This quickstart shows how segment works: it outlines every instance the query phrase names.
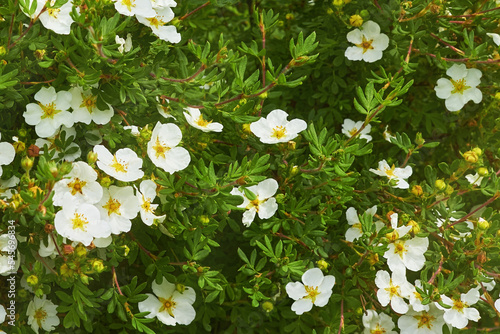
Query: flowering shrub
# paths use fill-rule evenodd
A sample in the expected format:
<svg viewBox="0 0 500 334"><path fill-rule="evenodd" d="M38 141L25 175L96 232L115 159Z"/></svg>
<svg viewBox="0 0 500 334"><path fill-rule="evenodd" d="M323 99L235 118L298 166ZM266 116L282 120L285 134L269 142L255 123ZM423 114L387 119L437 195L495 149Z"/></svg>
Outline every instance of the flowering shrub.
<svg viewBox="0 0 500 334"><path fill-rule="evenodd" d="M6 283L0 286L0 332L13 333L383 333L493 333L499 330L500 302L500 178L499 2L495 1L439 0L390 1L364 0L261 0L8 0L0 6L0 273Z"/></svg>

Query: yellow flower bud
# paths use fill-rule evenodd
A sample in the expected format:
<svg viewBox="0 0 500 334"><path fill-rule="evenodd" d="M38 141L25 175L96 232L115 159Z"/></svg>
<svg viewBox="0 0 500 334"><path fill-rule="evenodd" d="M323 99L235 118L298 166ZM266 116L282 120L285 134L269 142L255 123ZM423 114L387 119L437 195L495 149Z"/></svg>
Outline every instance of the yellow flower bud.
<svg viewBox="0 0 500 334"><path fill-rule="evenodd" d="M294 141L288 141L287 146L289 150L295 150L296 146L296 142Z"/></svg>
<svg viewBox="0 0 500 334"><path fill-rule="evenodd" d="M87 251L86 247L81 244L79 244L75 249L74 251L75 253L78 257L82 257L86 256L87 252Z"/></svg>
<svg viewBox="0 0 500 334"><path fill-rule="evenodd" d="M490 226L490 223L484 219L483 218L479 218L478 223L478 227L483 230L487 230Z"/></svg>
<svg viewBox="0 0 500 334"><path fill-rule="evenodd" d="M184 292L186 288L184 284L178 283L176 285L176 290L181 293L183 293Z"/></svg>
<svg viewBox="0 0 500 334"><path fill-rule="evenodd" d="M414 195L418 197L422 196L423 194L423 190L421 186L417 185L416 185L412 187L411 192Z"/></svg>
<svg viewBox="0 0 500 334"><path fill-rule="evenodd" d="M481 156L483 152L482 151L479 147L476 147L472 149L472 152L476 153L476 154L478 157Z"/></svg>
<svg viewBox="0 0 500 334"><path fill-rule="evenodd" d="M472 163L477 163L478 159L479 159L477 153L473 151L468 151L463 154L463 157L467 162Z"/></svg>
<svg viewBox="0 0 500 334"><path fill-rule="evenodd" d="M329 265L324 259L321 259L316 262L316 263L319 269L320 268L322 270L327 270Z"/></svg>
<svg viewBox="0 0 500 334"><path fill-rule="evenodd" d="M333 3L331 3L335 6L339 7L343 5L344 3L344 1L342 0L333 0Z"/></svg>
<svg viewBox="0 0 500 334"><path fill-rule="evenodd" d="M368 261L370 264L372 266L378 263L379 262L379 258L377 253L373 253L371 254L367 257Z"/></svg>
<svg viewBox="0 0 500 334"><path fill-rule="evenodd" d="M17 141L12 144L13 145L16 152L17 153L23 152L26 148L25 143L21 141Z"/></svg>
<svg viewBox="0 0 500 334"><path fill-rule="evenodd" d="M363 23L363 19L360 15L354 14L356 15L352 15L349 20L351 26L356 27L360 27Z"/></svg>
<svg viewBox="0 0 500 334"><path fill-rule="evenodd" d="M199 219L202 224L208 224L210 222L210 218L206 215L201 215Z"/></svg>
<svg viewBox="0 0 500 334"><path fill-rule="evenodd" d="M250 124L248 123L242 125L243 132L248 133L246 134L250 134L252 133L250 129Z"/></svg>
<svg viewBox="0 0 500 334"><path fill-rule="evenodd" d="M269 313L270 312L273 310L274 306L272 302L268 301L267 301L263 303L262 302L262 307L265 311Z"/></svg>
<svg viewBox="0 0 500 334"><path fill-rule="evenodd" d="M435 187L440 191L441 191L445 190L447 185L446 184L443 180L439 179L435 181Z"/></svg>
<svg viewBox="0 0 500 334"><path fill-rule="evenodd" d="M87 162L92 165L93 164L97 161L98 157L97 153L93 152L94 151L89 151L89 153L87 155Z"/></svg>
<svg viewBox="0 0 500 334"><path fill-rule="evenodd" d="M37 285L39 281L37 276L35 275L31 275L27 277L26 280L29 286L33 287Z"/></svg>
<svg viewBox="0 0 500 334"><path fill-rule="evenodd" d="M288 20L293 20L295 18L294 15L295 14L289 13L287 14L286 14L285 18Z"/></svg>
<svg viewBox="0 0 500 334"><path fill-rule="evenodd" d="M410 220L407 225L412 227L411 231L415 234L418 234L421 230L417 222L413 220Z"/></svg>
<svg viewBox="0 0 500 334"><path fill-rule="evenodd" d="M497 92L494 97L496 98L494 99L500 100L500 92Z"/></svg>
<svg viewBox="0 0 500 334"><path fill-rule="evenodd" d="M38 60L42 60L44 57L46 53L46 50L44 49L38 49L34 51L34 55Z"/></svg>
<svg viewBox="0 0 500 334"><path fill-rule="evenodd" d="M489 173L488 169L484 167L482 167L477 170L478 175L483 177L488 175Z"/></svg>
<svg viewBox="0 0 500 334"><path fill-rule="evenodd" d="M454 191L454 188L452 186L448 185L447 186L445 192L447 195L451 195Z"/></svg>
<svg viewBox="0 0 500 334"><path fill-rule="evenodd" d="M92 268L95 272L100 273L104 271L105 269L105 268L104 264L102 260L94 259L92 262Z"/></svg>
<svg viewBox="0 0 500 334"><path fill-rule="evenodd" d="M102 178L100 183L103 188L109 188L109 187L112 183L113 181L109 178L111 177L106 176Z"/></svg>
<svg viewBox="0 0 500 334"><path fill-rule="evenodd" d="M32 169L34 162L35 161L28 157L24 157L21 161L21 167L27 172L28 172Z"/></svg>
<svg viewBox="0 0 500 334"><path fill-rule="evenodd" d="M62 264L60 268L60 272L61 276L70 277L72 277L74 273L75 272L71 269L69 267L65 262L64 264Z"/></svg>

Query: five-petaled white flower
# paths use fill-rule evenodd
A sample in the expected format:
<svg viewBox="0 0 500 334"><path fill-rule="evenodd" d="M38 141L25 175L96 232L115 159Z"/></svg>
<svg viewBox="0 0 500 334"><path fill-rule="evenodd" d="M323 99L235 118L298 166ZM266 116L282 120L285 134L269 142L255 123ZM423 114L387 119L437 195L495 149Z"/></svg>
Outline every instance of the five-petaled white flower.
<svg viewBox="0 0 500 334"><path fill-rule="evenodd" d="M192 126L204 132L222 132L223 126L222 124L216 122L210 121L205 120L203 116L198 109L188 107L184 109L189 112L183 112L187 122Z"/></svg>
<svg viewBox="0 0 500 334"><path fill-rule="evenodd" d="M162 284L157 284L154 280L151 286L154 294L147 294L148 298L143 301L138 303L139 312L151 312L144 317L149 318L157 317L160 321L166 325L173 326L177 324L186 325L190 324L194 319L196 315L196 312L192 305L196 299L196 294L194 289L180 285L176 285L169 282L164 278Z"/></svg>
<svg viewBox="0 0 500 334"><path fill-rule="evenodd" d="M477 87L480 83L480 79L482 75L481 71L473 68L467 69L465 64L455 64L447 70L446 74L451 77L451 79L441 78L437 81L437 85L435 88L436 94L438 98L445 99L445 106L450 111L457 111L463 108L464 105L471 100L478 105L482 100L482 92Z"/></svg>
<svg viewBox="0 0 500 334"><path fill-rule="evenodd" d="M403 239L401 234L398 239L395 240L388 245L388 250L384 253L383 257L387 259L387 263L392 272L401 271L404 275L407 269L414 271L418 271L423 268L425 261L424 253L427 251L429 243L428 238L415 237L411 239Z"/></svg>
<svg viewBox="0 0 500 334"><path fill-rule="evenodd" d="M4 165L8 165L13 161L15 157L15 153L16 153L13 145L9 143L5 142L0 142L0 176L2 175L3 171L1 166ZM1 138L1 132L0 134L0 140Z"/></svg>
<svg viewBox="0 0 500 334"><path fill-rule="evenodd" d="M103 193L103 188L97 181L97 174L93 168L83 161L73 162L71 172L65 175L70 178L65 178L57 182L54 186L54 192L53 203L57 206L64 206L67 194L73 197L73 199L82 203L95 204L101 200Z"/></svg>
<svg viewBox="0 0 500 334"><path fill-rule="evenodd" d="M443 334L442 328L445 323L443 317L443 312L435 307L433 304L429 304L429 308L418 312L410 308L410 309L405 315L401 316L398 320L398 325L401 334Z"/></svg>
<svg viewBox="0 0 500 334"><path fill-rule="evenodd" d="M313 268L306 271L302 276L302 282L291 282L286 285L286 291L289 297L295 300L291 307L292 310L298 315L300 315L311 310L314 304L315 306L322 307L327 304L332 293L332 289L335 284L335 277L331 275L324 276L322 272L319 268Z"/></svg>
<svg viewBox="0 0 500 334"><path fill-rule="evenodd" d="M150 0L113 0L115 8L120 14L127 16L133 16L135 15L147 17L155 17L156 13L153 8Z"/></svg>
<svg viewBox="0 0 500 334"><path fill-rule="evenodd" d="M356 210L354 207L349 207L346 212L346 217L348 224L352 226L347 230L345 235L346 241L352 242L362 236L363 232L361 224ZM377 209L376 205L365 211L365 212L373 216L375 215ZM380 221L375 222L377 232L385 225Z"/></svg>
<svg viewBox="0 0 500 334"><path fill-rule="evenodd" d="M379 162L377 170L371 168L370 171L380 176L386 176L389 180L389 181L393 180L397 183L393 188L408 189L409 185L406 179L412 175L412 170L411 166L407 166L404 168L396 168L393 163L391 168L386 161L387 160L383 160Z"/></svg>
<svg viewBox="0 0 500 334"><path fill-rule="evenodd" d="M142 220L146 225L151 226L156 219L162 222L167 215L157 216L153 213L158 206L158 204L153 204L152 202L156 197L156 189L157 187L155 182L151 180L145 180L141 182L139 190L136 195L140 208L140 215Z"/></svg>
<svg viewBox="0 0 500 334"><path fill-rule="evenodd" d="M188 151L181 147L176 147L180 142L182 138L182 133L178 126L174 124L162 124L158 122L153 130L151 138L147 146L147 153L152 162L157 166L172 174L173 173L185 169L189 164L191 159Z"/></svg>
<svg viewBox="0 0 500 334"><path fill-rule="evenodd" d="M362 121L355 122L350 119L344 119L344 121L342 127L342 133L346 135L346 136L350 138L351 137L363 126L364 122ZM371 126L369 123L359 134L361 139L366 139L368 143L369 142L373 139L372 138L369 134L371 130Z"/></svg>
<svg viewBox="0 0 500 334"><path fill-rule="evenodd" d="M451 307L447 309L436 303L437 307L445 312L444 315L444 321L448 324L456 328L461 329L465 327L470 320L477 322L481 317L478 310L469 306L473 305L479 301L480 296L478 288L472 288L465 294L461 294L459 297L451 298L441 294L442 303Z"/></svg>
<svg viewBox="0 0 500 334"><path fill-rule="evenodd" d="M57 310L56 310L58 306L49 300L47 300L45 294L42 298L35 297L28 305L26 313L28 317L28 323L36 333L39 333L39 329L41 328L45 331L51 331L55 329L60 323L60 319L57 315Z"/></svg>
<svg viewBox="0 0 500 334"><path fill-rule="evenodd" d="M143 177L145 173L141 170L142 166L142 159L138 157L134 151L128 148L124 148L120 149L113 155L109 152L107 148L102 145L96 145L93 150L98 156L97 166L107 174L121 181L127 182L134 181Z"/></svg>
<svg viewBox="0 0 500 334"><path fill-rule="evenodd" d="M397 334L397 332L393 331L395 325L391 317L384 313L379 314L375 311L370 309L365 312L362 318L363 324L365 328L363 334Z"/></svg>
<svg viewBox="0 0 500 334"><path fill-rule="evenodd" d="M480 186L483 179L484 178L477 173L473 174L469 174L465 176L469 183L476 186Z"/></svg>
<svg viewBox="0 0 500 334"><path fill-rule="evenodd" d="M140 15L136 16L139 22L151 28L153 33L157 36L162 40L172 43L177 43L181 41L181 34L177 32L177 28L172 25L165 25L174 18L174 14L170 7L165 7L160 9L156 9L156 15L147 17Z"/></svg>
<svg viewBox="0 0 500 334"><path fill-rule="evenodd" d="M102 219L107 222L110 226L112 234L119 234L122 232L129 232L132 226L131 219L135 218L139 210L139 204L136 197L134 195L134 189L130 186L120 187L114 186L110 186L109 189L104 188L103 195L101 201L96 205L100 212Z"/></svg>
<svg viewBox="0 0 500 334"><path fill-rule="evenodd" d="M269 113L266 118L262 118L257 121L250 124L250 131L259 138L261 142L268 144L287 142L297 137L299 133L307 128L307 123L300 119L294 119L290 121L287 121L288 114L284 111L280 109L276 109Z"/></svg>
<svg viewBox="0 0 500 334"><path fill-rule="evenodd" d="M429 304L424 305L423 303L423 299L422 295L418 292L416 288L423 290L423 286L420 280L415 280L415 285L413 288L412 292L409 297L409 303L413 309L413 310L417 312L424 311L428 311L429 309Z"/></svg>
<svg viewBox="0 0 500 334"><path fill-rule="evenodd" d="M347 40L356 45L347 48L344 55L350 60L356 60L354 61L362 60L368 62L374 62L382 58L383 52L389 45L389 40L388 36L380 32L380 28L378 24L372 21L367 21L362 25L361 30L357 29L350 31L347 35Z"/></svg>
<svg viewBox="0 0 500 334"><path fill-rule="evenodd" d="M387 271L379 270L376 274L375 283L378 288L377 297L381 305L385 307L390 303L393 310L398 313L405 314L409 309L408 305L403 298L408 298L412 292L413 286L407 281L405 276L400 272L393 272L391 277Z"/></svg>
<svg viewBox="0 0 500 334"><path fill-rule="evenodd" d="M82 122L89 125L91 121L97 124L107 124L110 120L114 113L113 109L108 103L108 108L104 110L97 109L97 96L92 94L91 89L84 91L81 87L77 86L70 89L72 96L71 106L74 111L73 112L74 122Z"/></svg>
<svg viewBox="0 0 500 334"><path fill-rule="evenodd" d="M243 197L243 203L237 206L240 208L245 208L248 210L243 213L242 223L247 227L251 225L257 212L260 219L267 219L272 217L278 208L276 200L273 196L279 188L277 181L273 179L266 179L258 184L247 188L250 191L255 195L255 199L251 200L247 198L244 192L235 187L231 192L232 195Z"/></svg>
<svg viewBox="0 0 500 334"><path fill-rule="evenodd" d="M50 4L44 12L40 14L39 18L43 26L48 29L53 31L58 34L68 35L71 31L70 26L74 21L70 15L72 10L73 6L72 0L70 0L61 6L57 8L51 6L56 2L52 0L51 1L45 1ZM39 1L38 6L41 5Z"/></svg>
<svg viewBox="0 0 500 334"><path fill-rule="evenodd" d="M108 237L111 232L110 226L107 222L102 220L98 208L93 205L85 203L80 203L69 194L66 194L63 207L61 211L57 212L54 221L54 226L58 234L71 240L74 241L80 242L86 246L90 245L94 237L103 238Z"/></svg>
<svg viewBox="0 0 500 334"><path fill-rule="evenodd" d="M38 136L44 138L54 135L61 125L64 125L69 128L73 126L74 123L73 116L68 110L71 105L72 96L70 92L62 91L56 92L54 87L47 88L43 87L33 96L39 103L29 103L26 107L27 111L23 113L23 115L27 124L35 126L35 130Z"/></svg>

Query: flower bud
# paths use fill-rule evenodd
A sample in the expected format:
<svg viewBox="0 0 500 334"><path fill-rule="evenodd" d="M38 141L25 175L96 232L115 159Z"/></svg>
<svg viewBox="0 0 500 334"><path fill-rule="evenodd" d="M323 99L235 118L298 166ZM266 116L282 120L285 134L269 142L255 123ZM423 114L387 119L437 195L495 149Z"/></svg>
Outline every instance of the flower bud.
<svg viewBox="0 0 500 334"><path fill-rule="evenodd" d="M488 175L489 173L488 169L484 167L482 167L478 169L477 172L479 176L484 177Z"/></svg>
<svg viewBox="0 0 500 334"><path fill-rule="evenodd" d="M21 141L17 141L12 144L16 152L16 153L20 153L24 151L26 148L25 143Z"/></svg>
<svg viewBox="0 0 500 334"><path fill-rule="evenodd" d="M478 223L478 227L483 230L487 230L490 226L490 223L484 219L483 218L479 218Z"/></svg>
<svg viewBox="0 0 500 334"><path fill-rule="evenodd" d="M28 151L28 156L31 157L35 157L39 156L39 151L40 151L39 147L33 144L29 146Z"/></svg>
<svg viewBox="0 0 500 334"><path fill-rule="evenodd" d="M34 162L35 161L28 157L24 157L21 161L21 167L27 172L28 172L32 169Z"/></svg>
<svg viewBox="0 0 500 334"><path fill-rule="evenodd" d="M497 92L494 97L496 98L494 99L500 100L500 92Z"/></svg>
<svg viewBox="0 0 500 334"><path fill-rule="evenodd" d="M291 150L295 150L296 146L296 142L294 141L288 141L287 144L288 149Z"/></svg>
<svg viewBox="0 0 500 334"><path fill-rule="evenodd" d="M477 163L478 159L479 159L477 153L473 151L468 151L463 154L463 157L467 162L472 163Z"/></svg>
<svg viewBox="0 0 500 334"><path fill-rule="evenodd" d="M415 234L418 234L421 230L417 222L413 220L410 220L407 225L413 227L411 228L413 229L409 230Z"/></svg>
<svg viewBox="0 0 500 334"><path fill-rule="evenodd" d="M82 283L86 285L90 284L89 283L89 278L88 276L84 274L80 274L80 278Z"/></svg>
<svg viewBox="0 0 500 334"><path fill-rule="evenodd" d="M362 11L361 9L360 15L364 20L368 19L370 16L370 12L369 14L368 10L364 9Z"/></svg>
<svg viewBox="0 0 500 334"><path fill-rule="evenodd" d="M72 254L74 252L74 248L71 245L67 244L65 245L63 245L63 253L67 255Z"/></svg>
<svg viewBox="0 0 500 334"><path fill-rule="evenodd" d="M201 223L206 225L207 224L210 222L210 218L206 215L203 215L199 217L199 219Z"/></svg>
<svg viewBox="0 0 500 334"><path fill-rule="evenodd" d="M35 275L31 275L27 277L26 280L29 286L33 287L37 285L39 281L37 276Z"/></svg>
<svg viewBox="0 0 500 334"><path fill-rule="evenodd" d="M451 195L454 191L454 189L451 185L447 185L445 192L447 195Z"/></svg>
<svg viewBox="0 0 500 334"><path fill-rule="evenodd" d="M109 188L109 187L112 183L112 179L111 181L110 177L106 176L102 178L100 183L103 188Z"/></svg>
<svg viewBox="0 0 500 334"><path fill-rule="evenodd" d="M416 135L415 143L419 146L420 146L424 145L425 141L423 138L421 133L419 131Z"/></svg>
<svg viewBox="0 0 500 334"><path fill-rule="evenodd" d="M250 134L252 133L250 129L250 124L247 123L242 125L243 132L248 133L246 134Z"/></svg>
<svg viewBox="0 0 500 334"><path fill-rule="evenodd" d="M263 100L267 98L268 97L268 93L267 91L262 93L258 96L258 97Z"/></svg>
<svg viewBox="0 0 500 334"><path fill-rule="evenodd" d="M370 265L373 266L379 262L379 258L377 253L374 253L370 254L367 258Z"/></svg>
<svg viewBox="0 0 500 334"><path fill-rule="evenodd" d="M411 192L411 193L417 197L421 197L423 194L423 190L421 186L417 185L416 185L412 187Z"/></svg>
<svg viewBox="0 0 500 334"><path fill-rule="evenodd" d="M102 260L94 259L92 262L92 268L95 272L100 273L104 271L105 269L105 268L104 264Z"/></svg>
<svg viewBox="0 0 500 334"><path fill-rule="evenodd" d="M19 136L23 138L27 136L28 132L28 130L24 128L19 128L17 132Z"/></svg>
<svg viewBox="0 0 500 334"><path fill-rule="evenodd" d="M291 168L290 173L290 175L293 176L298 174L300 170L298 166L296 165L295 165Z"/></svg>
<svg viewBox="0 0 500 334"><path fill-rule="evenodd" d="M93 164L97 162L98 157L97 153L93 152L94 151L89 151L87 155L87 160L88 164L92 165Z"/></svg>
<svg viewBox="0 0 500 334"><path fill-rule="evenodd" d="M60 268L60 272L61 276L70 277L72 277L74 273L74 271L73 270L69 268L68 264L64 263L65 264L62 264Z"/></svg>
<svg viewBox="0 0 500 334"><path fill-rule="evenodd" d="M276 202L280 204L284 203L285 199L285 194L279 193L281 194L278 194L275 196L276 200Z"/></svg>
<svg viewBox="0 0 500 334"><path fill-rule="evenodd" d="M361 307L357 307L359 308L356 308L355 312L358 317L361 317L364 313L363 308ZM377 327L379 326L378 324Z"/></svg>
<svg viewBox="0 0 500 334"><path fill-rule="evenodd" d="M439 179L435 181L435 187L440 191L442 191L446 189L446 184L443 180Z"/></svg>
<svg viewBox="0 0 500 334"><path fill-rule="evenodd" d="M324 259L321 259L316 262L316 263L319 269L323 270L327 270L329 265Z"/></svg>
<svg viewBox="0 0 500 334"><path fill-rule="evenodd" d="M333 4L332 2L333 5L338 7L343 6L344 2L343 0L333 0Z"/></svg>
<svg viewBox="0 0 500 334"><path fill-rule="evenodd" d="M81 244L79 244L75 249L75 254L79 257L81 257L86 256L87 252L87 249Z"/></svg>
<svg viewBox="0 0 500 334"><path fill-rule="evenodd" d="M184 292L186 288L184 284L178 283L176 285L176 290L181 293L185 293Z"/></svg>
<svg viewBox="0 0 500 334"><path fill-rule="evenodd" d="M285 17L287 20L293 20L295 17L293 13L287 13Z"/></svg>
<svg viewBox="0 0 500 334"><path fill-rule="evenodd" d="M46 53L46 50L44 49L38 49L34 51L34 56L39 60L43 60Z"/></svg>
<svg viewBox="0 0 500 334"><path fill-rule="evenodd" d="M68 56L66 52L62 50L61 50L57 52L54 58L54 60L60 63L64 61L68 58Z"/></svg>
<svg viewBox="0 0 500 334"><path fill-rule="evenodd" d="M46 223L44 227L44 229L45 233L50 234L55 229L54 225L50 224L51 223Z"/></svg>
<svg viewBox="0 0 500 334"><path fill-rule="evenodd" d="M347 277L351 277L353 273L353 269L351 267L347 267L345 271L345 276Z"/></svg>
<svg viewBox="0 0 500 334"><path fill-rule="evenodd" d="M271 312L274 308L274 307L273 303L269 301L266 301L262 303L262 307L267 313Z"/></svg>
<svg viewBox="0 0 500 334"><path fill-rule="evenodd" d="M238 104L241 105L245 105L247 103L247 99L245 98L243 98L239 100Z"/></svg>
<svg viewBox="0 0 500 334"><path fill-rule="evenodd" d="M479 147L476 147L472 149L472 152L476 153L479 158L481 156L483 152L482 151Z"/></svg>
<svg viewBox="0 0 500 334"><path fill-rule="evenodd" d="M351 26L356 27L360 27L363 23L363 19L360 15L354 14L356 15L352 15L349 20Z"/></svg>

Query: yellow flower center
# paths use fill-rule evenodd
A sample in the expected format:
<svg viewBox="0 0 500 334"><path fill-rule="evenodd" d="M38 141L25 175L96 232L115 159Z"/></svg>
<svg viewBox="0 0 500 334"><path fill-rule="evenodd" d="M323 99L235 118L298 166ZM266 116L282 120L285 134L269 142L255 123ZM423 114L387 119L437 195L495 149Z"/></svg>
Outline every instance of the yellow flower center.
<svg viewBox="0 0 500 334"><path fill-rule="evenodd" d="M450 80L454 87L453 91L450 93L454 94L456 93L463 94L465 90L466 90L472 87L466 85L466 82L464 77L463 79L461 79L456 81L452 79L450 79Z"/></svg>
<svg viewBox="0 0 500 334"><path fill-rule="evenodd" d="M82 108L87 108L88 112L91 113L93 112L93 109L96 105L97 97L92 95L84 96L82 93L82 98L83 100L81 105L79 106Z"/></svg>
<svg viewBox="0 0 500 334"><path fill-rule="evenodd" d="M77 193L83 194L82 189L85 186L86 182L84 181L79 180L79 178L75 178L73 181L68 184L68 186L71 190L71 194L74 196Z"/></svg>
<svg viewBox="0 0 500 334"><path fill-rule="evenodd" d="M414 317L417 321L418 319L418 328L427 327L425 328L430 329L433 327L433 323L432 323L436 318L428 313L424 311L423 311L421 315L415 315Z"/></svg>
<svg viewBox="0 0 500 334"><path fill-rule="evenodd" d="M50 16L54 18L55 19L57 19L57 17L60 11L60 8L48 8L47 11L49 15Z"/></svg>
<svg viewBox="0 0 500 334"><path fill-rule="evenodd" d="M166 23L161 20L159 20L155 17L151 18L147 18L148 22L149 20L150 25L156 27L158 30L159 26L162 26Z"/></svg>
<svg viewBox="0 0 500 334"><path fill-rule="evenodd" d="M259 199L257 195L257 198L251 201L250 202L247 206L246 209L248 209L255 208L258 213L259 209L259 205L264 202L260 200Z"/></svg>
<svg viewBox="0 0 500 334"><path fill-rule="evenodd" d="M385 329L380 327L380 324L377 324L375 329L372 329L370 332L370 334L385 334L386 332L386 330Z"/></svg>
<svg viewBox="0 0 500 334"><path fill-rule="evenodd" d="M395 250L394 250L396 254L398 254L402 259L403 255L407 252L407 249L405 247L404 242L403 242L400 240L395 242Z"/></svg>
<svg viewBox="0 0 500 334"><path fill-rule="evenodd" d="M460 312L463 313L463 309L468 306L468 305L464 303L459 299L457 300L453 299L453 302L454 304L452 308L455 309Z"/></svg>
<svg viewBox="0 0 500 334"><path fill-rule="evenodd" d="M390 286L387 288L384 289L388 292L389 292L391 300L394 296L400 296L399 291L399 286L393 285L392 280L391 278L390 282Z"/></svg>
<svg viewBox="0 0 500 334"><path fill-rule="evenodd" d="M128 164L124 163L119 163L116 157L117 156L113 156L112 163L110 166L110 167L114 168L116 172L120 172L123 173L127 172Z"/></svg>
<svg viewBox="0 0 500 334"><path fill-rule="evenodd" d="M397 177L394 174L395 167L394 163L390 169L385 168L385 170L384 171L387 176L387 177L391 178L392 177Z"/></svg>
<svg viewBox="0 0 500 334"><path fill-rule="evenodd" d="M354 128L349 131L349 135L352 137L358 130L355 126Z"/></svg>
<svg viewBox="0 0 500 334"><path fill-rule="evenodd" d="M135 2L135 0L121 0L122 5L123 5L130 11L132 11L132 7L136 7Z"/></svg>
<svg viewBox="0 0 500 334"><path fill-rule="evenodd" d="M167 146L162 145L162 144L159 140L158 136L155 143L152 147L155 152L156 158L160 157L165 158L165 153L169 151L171 148Z"/></svg>
<svg viewBox="0 0 500 334"><path fill-rule="evenodd" d="M358 44L354 44L357 46L363 49L363 54L369 50L372 49L374 49L372 45L373 41L374 40L367 40L364 35L362 38L362 43Z"/></svg>
<svg viewBox="0 0 500 334"><path fill-rule="evenodd" d="M39 104L40 108L41 107L43 113L41 117L42 119L49 118L53 118L57 113L61 112L61 110L57 110L55 106L55 102L53 102L47 105L44 105L40 103Z"/></svg>
<svg viewBox="0 0 500 334"><path fill-rule="evenodd" d="M211 122L212 124L212 121L208 121L204 120L203 116L201 114L198 119L195 121L195 125L196 124L201 127L207 127Z"/></svg>
<svg viewBox="0 0 500 334"><path fill-rule="evenodd" d="M312 303L314 303L317 297L320 293L318 290L320 288L317 286L313 287L307 286L305 286L305 289L308 295L303 298L311 299Z"/></svg>
<svg viewBox="0 0 500 334"><path fill-rule="evenodd" d="M118 200L110 198L107 203L102 207L107 210L108 214L108 216L111 216L111 214L116 213L114 214L120 215L119 208L120 210L121 204Z"/></svg>
<svg viewBox="0 0 500 334"><path fill-rule="evenodd" d="M141 206L144 211L148 212L152 212L153 210L151 208L151 204L148 197L148 199L145 199L143 195L143 203Z"/></svg>
<svg viewBox="0 0 500 334"><path fill-rule="evenodd" d="M88 221L82 214L76 213L75 212L74 217L72 220L73 228L74 230L78 228L85 232L86 232L86 226L89 222Z"/></svg>
<svg viewBox="0 0 500 334"><path fill-rule="evenodd" d="M175 309L176 303L176 302L172 300L172 297L166 299L159 297L159 300L162 305L159 310L158 312L160 312L167 311L170 316L173 317L174 317L173 312L174 307Z"/></svg>
<svg viewBox="0 0 500 334"><path fill-rule="evenodd" d="M42 327L42 322L45 322L45 318L47 317L47 312L42 308L40 308L35 311L34 318L35 318L37 322L39 327Z"/></svg>
<svg viewBox="0 0 500 334"><path fill-rule="evenodd" d="M272 132L271 137L276 137L274 138L280 139L286 136L286 128L283 126L277 126L273 128Z"/></svg>

